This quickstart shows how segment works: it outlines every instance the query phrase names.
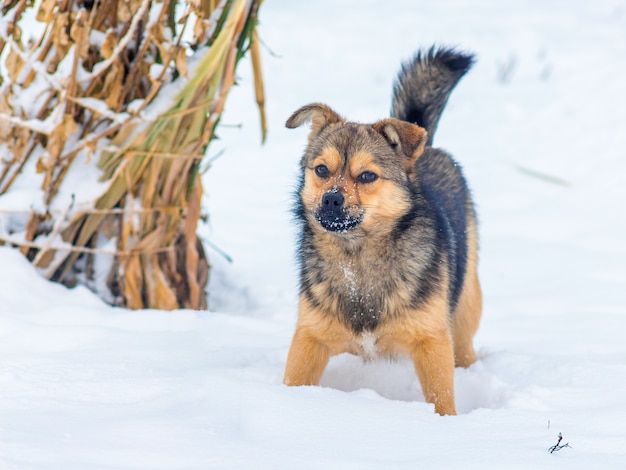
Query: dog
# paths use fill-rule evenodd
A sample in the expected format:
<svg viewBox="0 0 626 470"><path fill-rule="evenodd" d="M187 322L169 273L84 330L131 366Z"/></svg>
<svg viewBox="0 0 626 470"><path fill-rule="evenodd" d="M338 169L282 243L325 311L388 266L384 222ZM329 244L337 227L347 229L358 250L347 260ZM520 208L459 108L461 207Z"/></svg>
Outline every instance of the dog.
<svg viewBox="0 0 626 470"><path fill-rule="evenodd" d="M432 146L434 133L451 91L474 63L474 55L451 48L433 46L417 52L413 59L403 65L394 85L391 116L369 125L348 121L325 104L315 103L300 107L285 123L289 129L310 123L308 144L301 160L301 176L296 196L295 215L301 226L299 241L300 290L298 320L287 360L284 383L291 386L317 385L331 356L347 352L364 358L408 356L412 359L425 398L440 415L456 415L453 382L455 365L468 368L476 359L472 340L478 328L482 307L482 296L477 271L478 242L475 209L461 168L449 154Z"/></svg>

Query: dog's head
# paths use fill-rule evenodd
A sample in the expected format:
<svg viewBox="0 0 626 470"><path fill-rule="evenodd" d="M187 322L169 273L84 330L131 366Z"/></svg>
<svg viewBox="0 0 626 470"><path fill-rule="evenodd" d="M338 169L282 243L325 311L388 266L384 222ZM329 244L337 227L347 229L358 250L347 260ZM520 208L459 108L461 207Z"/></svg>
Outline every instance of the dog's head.
<svg viewBox="0 0 626 470"><path fill-rule="evenodd" d="M299 109L287 120L286 127L295 128L305 123L310 123L311 129L308 145L301 162L303 178L300 194L302 215L322 230L345 236L362 235L372 232L380 233L392 229L397 221L410 210L412 203L411 185L415 175L415 162L423 152L426 139L426 131L417 125L391 118L382 120L372 124L359 124L347 121L325 104L310 104Z"/></svg>

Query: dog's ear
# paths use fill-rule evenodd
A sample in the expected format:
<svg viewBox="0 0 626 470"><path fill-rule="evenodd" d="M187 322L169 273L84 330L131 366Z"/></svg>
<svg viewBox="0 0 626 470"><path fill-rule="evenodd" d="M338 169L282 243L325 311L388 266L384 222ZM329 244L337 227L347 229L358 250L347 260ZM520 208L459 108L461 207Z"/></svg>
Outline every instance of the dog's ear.
<svg viewBox="0 0 626 470"><path fill-rule="evenodd" d="M346 120L325 104L318 103L314 103L302 107L293 113L287 121L285 126L288 128L295 128L300 126L305 123L310 122L311 126L311 132L309 136L309 142L327 126L330 124L344 122Z"/></svg>
<svg viewBox="0 0 626 470"><path fill-rule="evenodd" d="M419 156L423 153L427 138L427 132L423 128L411 123L393 118L389 118L377 122L372 125L374 129L383 136L392 147L403 154L407 157L407 168L411 168Z"/></svg>

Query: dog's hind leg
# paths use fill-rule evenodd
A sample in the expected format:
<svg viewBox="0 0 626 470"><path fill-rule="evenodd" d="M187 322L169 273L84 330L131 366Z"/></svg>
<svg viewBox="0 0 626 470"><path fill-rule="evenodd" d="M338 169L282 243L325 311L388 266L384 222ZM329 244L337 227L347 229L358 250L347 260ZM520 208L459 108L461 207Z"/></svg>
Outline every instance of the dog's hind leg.
<svg viewBox="0 0 626 470"><path fill-rule="evenodd" d="M476 361L476 355L473 346L473 338L478 328L482 310L482 294L477 271L477 247L475 225L474 223L467 232L470 236L468 241L469 251L467 270L464 283L457 307L454 313L453 324L453 337L455 361L456 366L463 367L467 367Z"/></svg>

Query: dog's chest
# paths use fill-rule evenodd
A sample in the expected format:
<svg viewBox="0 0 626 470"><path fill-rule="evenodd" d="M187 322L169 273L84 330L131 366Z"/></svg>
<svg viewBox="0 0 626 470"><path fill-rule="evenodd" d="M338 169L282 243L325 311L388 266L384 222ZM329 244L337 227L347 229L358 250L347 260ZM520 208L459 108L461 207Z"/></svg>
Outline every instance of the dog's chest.
<svg viewBox="0 0 626 470"><path fill-rule="evenodd" d="M353 331L358 332L374 330L385 314L386 302L387 297L390 293L381 277L385 273L376 272L376 268L370 269L359 263L351 262L338 262L332 289L342 316L350 326Z"/></svg>
<svg viewBox="0 0 626 470"><path fill-rule="evenodd" d="M363 331L358 337L356 343L357 348L356 353L361 357L366 360L370 360L379 357L380 353L379 349L377 345L378 338L376 334L370 331Z"/></svg>

